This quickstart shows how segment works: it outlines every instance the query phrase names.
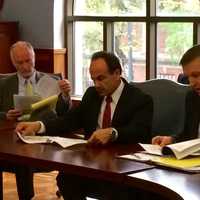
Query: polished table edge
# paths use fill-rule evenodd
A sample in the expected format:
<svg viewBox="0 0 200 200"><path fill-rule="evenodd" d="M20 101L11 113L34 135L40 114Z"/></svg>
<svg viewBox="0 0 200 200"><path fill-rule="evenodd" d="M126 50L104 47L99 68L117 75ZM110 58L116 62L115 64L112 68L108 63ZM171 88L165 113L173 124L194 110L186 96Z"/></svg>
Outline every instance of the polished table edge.
<svg viewBox="0 0 200 200"><path fill-rule="evenodd" d="M130 174L126 177L125 184L135 187L146 189L148 191L155 192L171 200L199 200L200 198L200 189L199 191L200 183L200 174L196 173L189 173L171 169L169 171L165 168L160 167L158 168L150 169L148 170L136 173Z"/></svg>
<svg viewBox="0 0 200 200"><path fill-rule="evenodd" d="M143 170L133 171L135 172L129 171L123 173L119 173L98 169L81 166L68 163L56 162L53 160L49 160L42 157L36 156L34 157L24 154L8 152L3 152L0 145L0 158L10 161L12 160L13 163L18 163L26 165L32 167L47 169L66 171L69 173L71 173L93 178L101 180L106 180L111 181L117 183L122 183L132 187L139 188L148 191L154 192L161 195L171 200L200 200L200 192L199 188L200 184L200 175L196 175L186 174L182 172L178 172L164 169L156 168L147 168ZM4 127L0 127L0 139L2 139L3 135L8 133L9 136L14 128L16 126L10 122L6 122ZM35 147L43 148L44 152L49 150L53 151L59 149L51 145L41 144L37 144ZM13 141L17 143L17 147L21 148L25 150L30 149L30 145L21 143ZM190 184L186 187L183 183L192 181L192 189ZM133 164L138 162L125 160L125 162ZM178 186L174 187L172 183L178 181ZM73 152L73 148L68 150L68 153ZM124 149L122 152L126 153L126 148L124 145Z"/></svg>

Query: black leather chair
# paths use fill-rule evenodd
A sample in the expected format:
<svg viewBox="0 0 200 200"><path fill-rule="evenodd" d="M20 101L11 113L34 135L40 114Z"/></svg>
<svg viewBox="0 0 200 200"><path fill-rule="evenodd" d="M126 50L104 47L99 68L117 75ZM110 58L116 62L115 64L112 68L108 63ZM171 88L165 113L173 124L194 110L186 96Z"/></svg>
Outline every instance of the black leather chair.
<svg viewBox="0 0 200 200"><path fill-rule="evenodd" d="M180 84L176 82L170 80L164 79L152 79L154 80L150 80L143 82L133 82L132 84L151 96L153 100L154 108L153 120L152 127L152 136L159 135L169 135L179 133L183 130L184 126L185 110L185 98L187 93L190 89L191 88L187 85Z"/></svg>

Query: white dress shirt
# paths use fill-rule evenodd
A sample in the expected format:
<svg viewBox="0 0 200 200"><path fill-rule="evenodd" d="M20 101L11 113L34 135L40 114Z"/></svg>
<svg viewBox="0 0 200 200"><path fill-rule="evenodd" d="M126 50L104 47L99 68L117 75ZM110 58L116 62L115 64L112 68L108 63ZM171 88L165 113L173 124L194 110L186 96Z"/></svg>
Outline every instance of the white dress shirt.
<svg viewBox="0 0 200 200"><path fill-rule="evenodd" d="M26 81L30 81L30 84L31 82L33 88L33 92L35 93L37 92L36 89L36 72L34 72L32 76L28 79L23 78L19 73L17 73L18 79L18 94L21 95L25 95L25 83Z"/></svg>
<svg viewBox="0 0 200 200"><path fill-rule="evenodd" d="M111 120L112 120L114 113L116 107L119 99L123 90L124 86L124 84L122 80L121 80L120 84L116 90L115 90L111 96L112 97L111 108ZM103 116L106 104L106 96L105 96L101 106L100 112L98 118L98 127L96 128L102 128L103 118Z"/></svg>

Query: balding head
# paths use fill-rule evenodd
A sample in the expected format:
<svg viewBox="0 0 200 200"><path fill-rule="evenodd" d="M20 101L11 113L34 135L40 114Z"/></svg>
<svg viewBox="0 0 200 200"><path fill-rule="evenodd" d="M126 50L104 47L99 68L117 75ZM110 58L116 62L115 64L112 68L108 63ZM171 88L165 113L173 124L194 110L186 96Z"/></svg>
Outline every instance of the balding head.
<svg viewBox="0 0 200 200"><path fill-rule="evenodd" d="M19 41L17 42L11 46L10 50L10 54L11 60L13 64L17 70L24 78L28 78L33 74L35 65L35 54L32 46L29 42L23 41Z"/></svg>

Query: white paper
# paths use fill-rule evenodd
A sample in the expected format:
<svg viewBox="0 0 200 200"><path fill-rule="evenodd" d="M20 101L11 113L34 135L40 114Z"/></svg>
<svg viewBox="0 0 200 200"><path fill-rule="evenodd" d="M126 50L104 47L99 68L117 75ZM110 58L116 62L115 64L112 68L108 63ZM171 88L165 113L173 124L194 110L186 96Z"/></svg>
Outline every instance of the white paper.
<svg viewBox="0 0 200 200"><path fill-rule="evenodd" d="M64 148L72 146L78 144L83 144L87 143L87 140L79 139L66 138L62 137L45 136L22 136L18 131L17 133L18 137L24 142L29 144L46 143L54 143L54 142L58 144L62 147Z"/></svg>
<svg viewBox="0 0 200 200"><path fill-rule="evenodd" d="M53 95L58 95L60 93L60 89L58 85L58 80L55 79L48 75L43 75L45 76L41 77L36 85L36 90L38 94L42 97L42 99L49 97Z"/></svg>
<svg viewBox="0 0 200 200"><path fill-rule="evenodd" d="M17 133L18 137L25 143L31 144L44 143L50 143L49 136L22 136L18 131Z"/></svg>
<svg viewBox="0 0 200 200"><path fill-rule="evenodd" d="M199 155L200 147L200 138L197 139L194 139L182 142L172 144L161 147L158 145L147 144L143 144L139 143L145 150L146 153L155 154L153 155L158 155L169 154L169 149L170 149L172 153L177 159L181 159L187 156L191 155L195 155L195 152L197 156ZM196 153L197 152L199 153Z"/></svg>
<svg viewBox="0 0 200 200"><path fill-rule="evenodd" d="M14 94L13 96L14 100L14 108L17 109L21 110L25 112L29 110L30 110L31 106L31 104L35 103L41 100L41 97L37 96L30 96L18 95Z"/></svg>
<svg viewBox="0 0 200 200"><path fill-rule="evenodd" d="M143 162L151 161L152 156L147 154L139 153L135 153L133 154L128 154L119 156L120 158L124 158Z"/></svg>
<svg viewBox="0 0 200 200"><path fill-rule="evenodd" d="M158 155L162 155L162 150L161 152L162 148L162 147L158 145L146 144L139 143L140 147L141 145L143 149L144 148L145 151L150 154Z"/></svg>

